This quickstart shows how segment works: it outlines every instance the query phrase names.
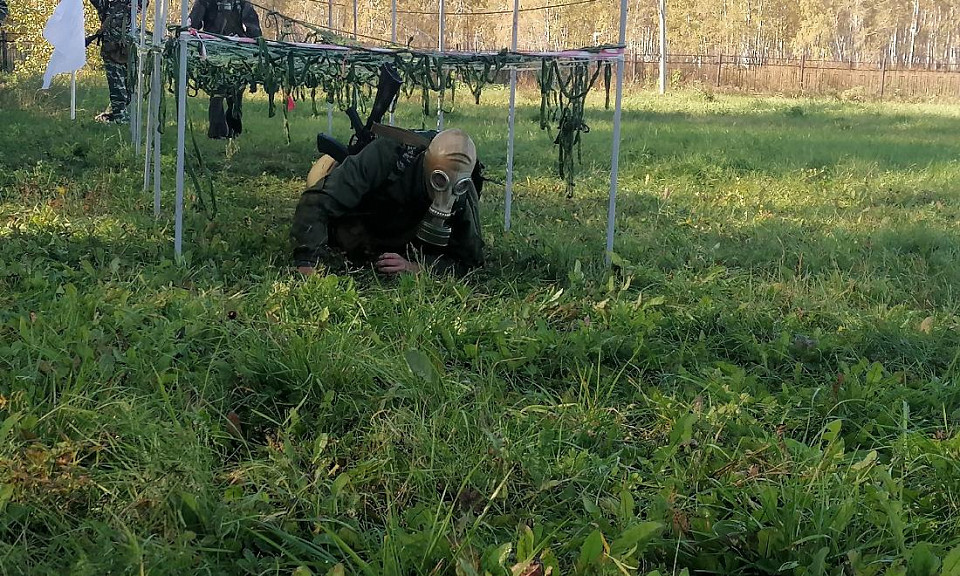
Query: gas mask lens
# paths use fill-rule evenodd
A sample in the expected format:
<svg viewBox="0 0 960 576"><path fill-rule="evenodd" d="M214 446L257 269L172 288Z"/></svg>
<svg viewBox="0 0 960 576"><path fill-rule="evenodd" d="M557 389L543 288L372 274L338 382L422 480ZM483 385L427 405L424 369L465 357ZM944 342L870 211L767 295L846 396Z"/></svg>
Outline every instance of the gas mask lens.
<svg viewBox="0 0 960 576"><path fill-rule="evenodd" d="M444 191L447 187L449 183L449 178L445 172L438 170L432 171L430 183L432 187L435 191L440 192Z"/></svg>
<svg viewBox="0 0 960 576"><path fill-rule="evenodd" d="M473 183L471 177L466 177L457 182L454 188L453 192L457 197L461 196L469 191L473 187Z"/></svg>
<svg viewBox="0 0 960 576"><path fill-rule="evenodd" d="M444 171L437 170L432 172L430 182L433 189L437 192L443 192L447 190L450 183L450 178ZM453 186L452 193L454 196L458 197L468 192L473 185L472 179L469 176L461 179Z"/></svg>

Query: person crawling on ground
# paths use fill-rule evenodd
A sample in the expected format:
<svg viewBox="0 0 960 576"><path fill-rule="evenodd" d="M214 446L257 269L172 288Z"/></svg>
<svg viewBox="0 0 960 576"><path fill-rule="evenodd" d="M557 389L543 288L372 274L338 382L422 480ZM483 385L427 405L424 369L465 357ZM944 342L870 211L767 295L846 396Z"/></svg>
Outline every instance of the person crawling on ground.
<svg viewBox="0 0 960 576"><path fill-rule="evenodd" d="M462 276L484 264L483 245L479 217L479 196L482 180L475 172L477 153L473 140L462 130L452 129L438 133L425 149L383 137L378 138L339 165L330 156L322 156L313 166L295 213L291 233L294 244L294 264L303 275L311 275L321 263L334 266L345 257L348 262L375 266L377 271L388 274L415 273L428 268L440 273L451 273Z"/></svg>

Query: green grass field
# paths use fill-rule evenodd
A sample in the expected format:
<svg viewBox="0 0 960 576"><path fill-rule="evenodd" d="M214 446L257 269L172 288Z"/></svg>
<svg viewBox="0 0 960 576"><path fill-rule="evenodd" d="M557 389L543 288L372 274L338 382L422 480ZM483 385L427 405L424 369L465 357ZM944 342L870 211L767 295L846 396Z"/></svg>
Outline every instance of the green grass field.
<svg viewBox="0 0 960 576"><path fill-rule="evenodd" d="M163 216L157 220L126 130L92 123L107 96L102 85L82 85L79 120L69 121L65 90L38 97L33 84L9 82L0 96L0 574L462 574L626 574L955 575L960 567L960 107L711 96L691 92L662 98L645 92L626 97L615 268L603 267L612 114L592 100L575 198L566 200L549 134L539 131L537 94L520 99L514 229L503 232L503 188L489 184L482 199L488 267L464 281L425 277L381 278L369 271L302 279L289 272L288 226L325 117L311 119L307 102L291 113L291 145L259 94L247 101L245 134L232 145L205 139L205 100L192 100L190 112L218 205L216 216L188 202L184 263L172 260L173 128L165 135ZM507 99L492 89L479 108L462 97L447 122L471 131L492 176L503 178ZM400 121L419 128L417 103L403 103ZM337 115L337 135L347 136L346 119Z"/></svg>

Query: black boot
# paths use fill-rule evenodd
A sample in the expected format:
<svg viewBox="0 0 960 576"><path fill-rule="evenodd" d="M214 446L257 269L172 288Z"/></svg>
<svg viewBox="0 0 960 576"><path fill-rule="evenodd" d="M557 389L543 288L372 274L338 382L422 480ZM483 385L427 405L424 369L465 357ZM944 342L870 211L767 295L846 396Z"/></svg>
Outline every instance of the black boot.
<svg viewBox="0 0 960 576"><path fill-rule="evenodd" d="M242 132L242 105L243 91L238 91L233 98L227 98L227 103L226 122L231 133L231 137L238 137Z"/></svg>

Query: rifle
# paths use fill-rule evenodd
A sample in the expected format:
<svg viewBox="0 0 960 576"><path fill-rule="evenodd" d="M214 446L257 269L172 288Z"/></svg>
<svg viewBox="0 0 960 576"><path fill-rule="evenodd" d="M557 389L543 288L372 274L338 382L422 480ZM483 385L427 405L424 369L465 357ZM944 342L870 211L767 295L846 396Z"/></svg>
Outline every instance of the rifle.
<svg viewBox="0 0 960 576"><path fill-rule="evenodd" d="M92 35L85 37L85 47L89 47L91 43L102 39L103 32L100 31Z"/></svg>
<svg viewBox="0 0 960 576"><path fill-rule="evenodd" d="M363 123L355 107L351 106L345 112L349 119L354 132L347 147L329 136L320 133L317 137L317 147L319 152L330 156L340 164L348 156L359 153L363 148L375 139L373 128L375 124L379 124L395 99L400 90L402 79L392 65L384 63L381 67L376 96L367 121Z"/></svg>

